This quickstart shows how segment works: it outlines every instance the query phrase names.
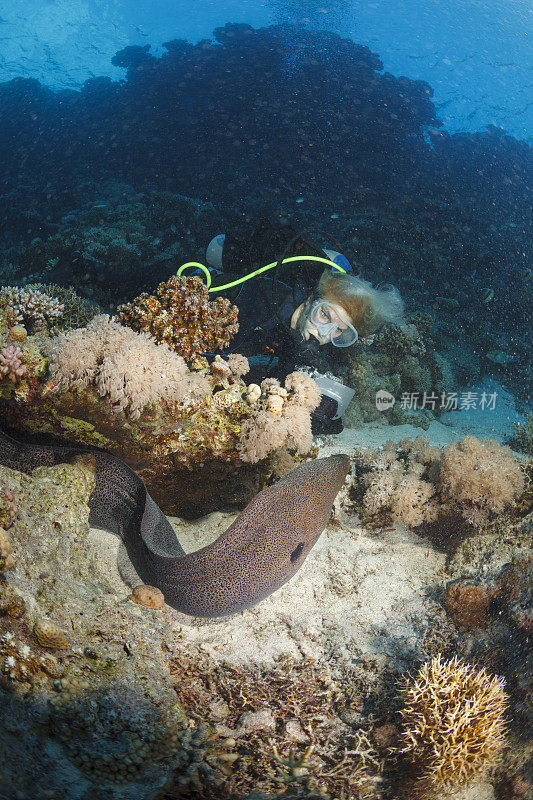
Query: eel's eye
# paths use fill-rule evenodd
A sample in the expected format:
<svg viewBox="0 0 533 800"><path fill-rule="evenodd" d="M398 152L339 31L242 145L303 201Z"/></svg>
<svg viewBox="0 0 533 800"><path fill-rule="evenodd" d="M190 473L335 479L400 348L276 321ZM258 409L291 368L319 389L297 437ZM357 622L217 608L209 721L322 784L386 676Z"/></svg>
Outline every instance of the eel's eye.
<svg viewBox="0 0 533 800"><path fill-rule="evenodd" d="M304 542L300 542L291 554L290 559L291 563L294 563L298 559L302 552L304 548Z"/></svg>

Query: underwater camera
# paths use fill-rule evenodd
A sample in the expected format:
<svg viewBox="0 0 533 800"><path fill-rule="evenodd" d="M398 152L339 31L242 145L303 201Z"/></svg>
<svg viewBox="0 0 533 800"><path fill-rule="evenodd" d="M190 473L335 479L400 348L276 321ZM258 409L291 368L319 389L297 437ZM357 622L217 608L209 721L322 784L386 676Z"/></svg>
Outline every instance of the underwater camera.
<svg viewBox="0 0 533 800"><path fill-rule="evenodd" d="M314 435L339 433L343 430L342 417L356 391L342 383L339 378L328 372L324 373L298 365L297 369L308 373L319 386L322 396L319 406L311 413L312 431Z"/></svg>

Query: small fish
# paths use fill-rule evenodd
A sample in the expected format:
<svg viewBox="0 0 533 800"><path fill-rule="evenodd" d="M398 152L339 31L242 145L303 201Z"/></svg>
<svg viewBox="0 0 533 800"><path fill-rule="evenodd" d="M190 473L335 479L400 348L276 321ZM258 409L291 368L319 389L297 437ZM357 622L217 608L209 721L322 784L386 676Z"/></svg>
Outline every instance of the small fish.
<svg viewBox="0 0 533 800"><path fill-rule="evenodd" d="M439 296L436 296L432 302L432 307L437 308L441 308L445 310L451 311L460 307L459 301L455 298Z"/></svg>
<svg viewBox="0 0 533 800"><path fill-rule="evenodd" d="M488 287L486 287L481 290L480 296L481 300L484 304L490 303L494 298L494 290Z"/></svg>
<svg viewBox="0 0 533 800"><path fill-rule="evenodd" d="M338 213L334 213L330 215L330 219L334 220L339 219L340 215Z"/></svg>
<svg viewBox="0 0 533 800"><path fill-rule="evenodd" d="M486 358L496 364L504 365L516 361L516 357L513 356L501 350L490 351L490 352L486 354Z"/></svg>
<svg viewBox="0 0 533 800"><path fill-rule="evenodd" d="M304 197L300 197L296 199L296 203L301 204L299 203L303 203L305 198Z"/></svg>
<svg viewBox="0 0 533 800"><path fill-rule="evenodd" d="M359 342L365 345L369 346L373 344L375 339L375 334L372 334L366 337L361 337L359 338Z"/></svg>

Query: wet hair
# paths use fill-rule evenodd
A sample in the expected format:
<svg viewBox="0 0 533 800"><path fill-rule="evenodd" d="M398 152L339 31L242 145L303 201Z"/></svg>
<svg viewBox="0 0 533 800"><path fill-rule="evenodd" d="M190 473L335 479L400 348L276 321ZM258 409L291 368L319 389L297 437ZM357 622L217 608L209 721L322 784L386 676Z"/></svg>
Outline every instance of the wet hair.
<svg viewBox="0 0 533 800"><path fill-rule="evenodd" d="M371 283L351 274L336 272L327 269L321 276L317 289L317 295L322 299L342 306L349 316L351 324L355 327L360 337L369 336L385 323L403 324L405 322L403 301L397 289L391 285L384 285L378 288L374 288Z"/></svg>

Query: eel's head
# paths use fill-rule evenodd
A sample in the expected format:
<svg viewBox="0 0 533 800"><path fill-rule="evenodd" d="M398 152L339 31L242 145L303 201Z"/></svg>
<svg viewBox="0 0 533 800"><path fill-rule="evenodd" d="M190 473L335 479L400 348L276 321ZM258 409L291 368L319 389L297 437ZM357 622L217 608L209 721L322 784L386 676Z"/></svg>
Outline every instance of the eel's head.
<svg viewBox="0 0 533 800"><path fill-rule="evenodd" d="M274 485L264 490L251 502L227 532L239 535L239 531L247 530L240 552L241 572L234 571L234 586L242 599L238 609L249 607L270 594L286 582L297 572L329 521L334 500L344 481L350 467L349 457L345 455L336 455L299 465Z"/></svg>
<svg viewBox="0 0 533 800"><path fill-rule="evenodd" d="M264 489L253 499L229 528L214 542L201 550L174 560L181 573L178 581L172 569L168 585L156 584L163 589L167 601L176 608L194 616L213 617L235 613L252 606L275 591L296 573L329 521L333 502L344 481L350 465L348 456L336 455L299 465L275 484Z"/></svg>

